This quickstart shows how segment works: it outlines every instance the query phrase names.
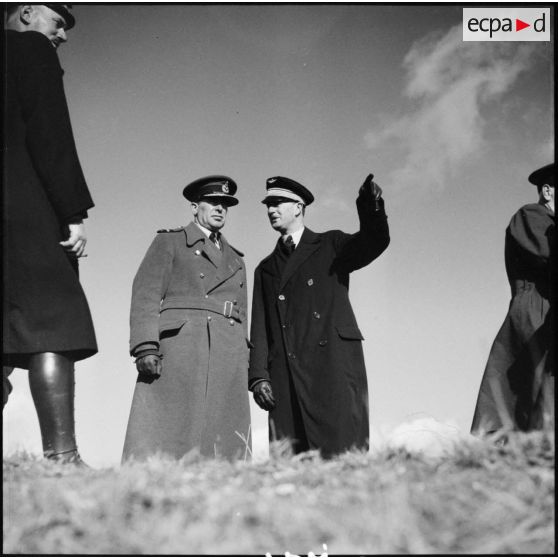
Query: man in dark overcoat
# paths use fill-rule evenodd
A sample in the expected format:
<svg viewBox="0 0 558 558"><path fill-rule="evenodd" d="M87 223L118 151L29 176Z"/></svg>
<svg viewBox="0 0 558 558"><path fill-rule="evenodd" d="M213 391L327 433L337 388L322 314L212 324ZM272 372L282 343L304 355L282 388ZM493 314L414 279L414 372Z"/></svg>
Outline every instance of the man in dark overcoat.
<svg viewBox="0 0 558 558"><path fill-rule="evenodd" d="M237 204L236 183L225 175L212 175L195 181L184 188L183 195L190 201L194 220L187 226L169 230L160 230L147 252L134 279L132 296L130 322L131 329L130 352L135 357L138 374L124 446L123 459L143 459L158 452L179 459L192 450L204 456L244 460L251 452L249 402L246 382L248 363L246 271L242 253L231 245L221 233L229 207Z"/></svg>
<svg viewBox="0 0 558 558"><path fill-rule="evenodd" d="M499 432L505 437L505 431L527 431L554 428L554 335L553 312L552 255L555 226L554 215L554 163L533 171L528 180L537 187L539 198L537 203L525 205L513 216L506 230L505 245L505 263L512 296L507 315L493 343L480 387L471 430L476 435L492 434Z"/></svg>
<svg viewBox="0 0 558 558"><path fill-rule="evenodd" d="M281 236L273 252L261 261L255 272L252 313L249 387L258 405L269 412L270 441L289 439L295 453L317 448L325 458L352 448L368 449L369 428L367 380L362 348L363 337L358 327L348 296L350 273L372 263L389 245L389 231L380 187L368 175L356 200L361 229L353 235L338 230L316 233L304 227L304 211L314 198L310 191L294 180L283 177L274 177L267 180L267 192L264 200L271 225Z"/></svg>
<svg viewBox="0 0 558 558"><path fill-rule="evenodd" d="M74 362L91 356L97 352L96 338L87 301L78 279L78 259L84 255L86 236L83 221L93 203L84 178L76 150L62 81L63 72L55 49L66 40L66 31L75 25L67 4L21 5L14 4L7 7L7 19L4 37L6 72L5 125L3 179L3 361L4 404L11 389L8 376L14 367L28 369L31 390L39 420L45 456L64 462L81 463L77 450L74 428Z"/></svg>

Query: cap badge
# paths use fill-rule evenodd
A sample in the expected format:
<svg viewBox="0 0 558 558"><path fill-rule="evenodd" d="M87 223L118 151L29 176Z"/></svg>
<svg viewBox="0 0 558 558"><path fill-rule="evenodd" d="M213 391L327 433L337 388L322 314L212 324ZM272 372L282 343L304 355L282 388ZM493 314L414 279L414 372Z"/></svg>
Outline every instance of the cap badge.
<svg viewBox="0 0 558 558"><path fill-rule="evenodd" d="M230 193L229 192L229 189L228 182L225 182L222 186L222 192L226 194Z"/></svg>

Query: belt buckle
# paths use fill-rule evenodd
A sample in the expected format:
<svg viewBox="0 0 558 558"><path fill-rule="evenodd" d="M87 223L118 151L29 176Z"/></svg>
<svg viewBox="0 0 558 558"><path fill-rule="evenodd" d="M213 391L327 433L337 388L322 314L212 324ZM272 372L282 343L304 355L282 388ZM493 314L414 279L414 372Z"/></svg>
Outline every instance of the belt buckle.
<svg viewBox="0 0 558 558"><path fill-rule="evenodd" d="M225 301L224 306L223 315L227 318L228 318L232 317L233 307L233 303L234 302L226 300L228 301Z"/></svg>

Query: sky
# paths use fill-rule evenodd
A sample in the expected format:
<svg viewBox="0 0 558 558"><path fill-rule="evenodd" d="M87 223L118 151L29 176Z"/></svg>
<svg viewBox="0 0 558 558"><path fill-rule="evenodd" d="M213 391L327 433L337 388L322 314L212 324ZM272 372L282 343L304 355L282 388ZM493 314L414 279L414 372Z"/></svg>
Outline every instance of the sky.
<svg viewBox="0 0 558 558"><path fill-rule="evenodd" d="M516 209L537 199L536 189L526 179L533 170L554 160L553 51L551 42L462 42L462 8L456 5L233 5L126 5L73 4L77 23L59 52L78 153L95 203L86 222L89 240L79 271L96 327L100 353L76 365L76 428L80 453L93 467L119 464L136 375L128 349L131 284L139 264L158 229L186 225L191 219L190 207L181 195L183 186L202 175L225 174L237 181L240 204L230 210L223 234L245 254L250 292L255 265L273 249L278 235L270 228L262 201L268 176L289 176L311 189L317 201L306 212L306 226L317 232L338 228L350 233L359 229L355 201L359 187L370 171L383 190L392 243L379 259L351 276L350 298L361 330L369 385L372 448L393 432L415 431L422 420L466 433L470 427L480 381L493 340L505 316L510 298L503 257L505 228ZM19 449L41 453L40 434L24 370L12 373L13 392L3 414L4 455ZM254 455L266 455L266 414L251 403Z"/></svg>

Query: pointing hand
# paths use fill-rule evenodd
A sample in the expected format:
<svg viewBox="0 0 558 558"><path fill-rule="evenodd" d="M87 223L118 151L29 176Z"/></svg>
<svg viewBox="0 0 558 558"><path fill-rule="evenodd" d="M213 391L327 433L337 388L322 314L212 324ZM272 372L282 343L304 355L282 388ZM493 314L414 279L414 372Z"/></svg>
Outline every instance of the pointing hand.
<svg viewBox="0 0 558 558"><path fill-rule="evenodd" d="M367 201L378 200L382 194L382 190L378 184L373 181L374 174L369 174L362 185L359 190L359 198Z"/></svg>

